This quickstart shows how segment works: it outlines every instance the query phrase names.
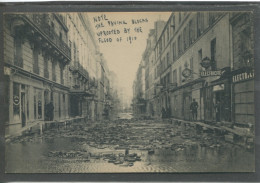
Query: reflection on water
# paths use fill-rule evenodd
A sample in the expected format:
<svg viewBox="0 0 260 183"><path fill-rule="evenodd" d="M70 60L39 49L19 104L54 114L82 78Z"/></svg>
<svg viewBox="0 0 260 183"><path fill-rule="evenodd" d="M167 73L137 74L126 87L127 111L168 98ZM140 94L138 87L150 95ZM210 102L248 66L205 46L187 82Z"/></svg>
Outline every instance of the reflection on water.
<svg viewBox="0 0 260 183"><path fill-rule="evenodd" d="M123 150L99 149L92 148L83 143L77 143L77 139L73 138L66 138L62 137L50 139L43 139L39 136L36 141L19 143L12 143L6 144L6 173L69 173L108 172L243 172L254 171L254 157L252 152L249 152L240 147L230 144L220 147L202 147L198 144L192 144L174 151L170 149L156 149L154 154L149 155L147 151L135 150L130 150L131 154L135 152L141 156L141 161L135 162L133 166L116 165L108 162L102 159L91 159L87 162L76 158L67 158L49 157L48 154L51 151L86 151L94 153L99 152L124 152Z"/></svg>

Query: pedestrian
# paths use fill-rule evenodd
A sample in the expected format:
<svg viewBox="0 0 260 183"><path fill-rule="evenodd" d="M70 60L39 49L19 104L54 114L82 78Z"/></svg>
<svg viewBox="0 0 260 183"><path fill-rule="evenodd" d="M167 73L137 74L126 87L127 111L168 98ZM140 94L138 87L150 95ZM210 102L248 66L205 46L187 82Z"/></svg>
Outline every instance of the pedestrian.
<svg viewBox="0 0 260 183"><path fill-rule="evenodd" d="M53 121L54 117L54 106L52 100L49 104L49 120L52 121Z"/></svg>
<svg viewBox="0 0 260 183"><path fill-rule="evenodd" d="M162 107L162 112L161 110L162 116L163 120L166 116L166 111L164 107Z"/></svg>
<svg viewBox="0 0 260 183"><path fill-rule="evenodd" d="M196 121L197 119L197 114L198 104L194 98L193 101L190 106L190 108L192 115L192 120Z"/></svg>
<svg viewBox="0 0 260 183"><path fill-rule="evenodd" d="M218 99L215 106L216 116L216 122L219 122L220 120L220 102Z"/></svg>

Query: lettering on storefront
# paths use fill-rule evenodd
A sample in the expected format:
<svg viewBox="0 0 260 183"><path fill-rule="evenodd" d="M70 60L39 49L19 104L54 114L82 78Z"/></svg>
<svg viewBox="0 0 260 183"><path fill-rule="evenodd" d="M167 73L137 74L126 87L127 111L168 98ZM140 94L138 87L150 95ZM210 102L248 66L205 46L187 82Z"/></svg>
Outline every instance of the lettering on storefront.
<svg viewBox="0 0 260 183"><path fill-rule="evenodd" d="M253 70L250 72L245 72L238 74L234 75L232 78L233 83L241 81L250 79L254 78L254 71Z"/></svg>
<svg viewBox="0 0 260 183"><path fill-rule="evenodd" d="M224 71L218 70L220 71L202 71L200 74L201 77L216 76L221 76L223 72Z"/></svg>

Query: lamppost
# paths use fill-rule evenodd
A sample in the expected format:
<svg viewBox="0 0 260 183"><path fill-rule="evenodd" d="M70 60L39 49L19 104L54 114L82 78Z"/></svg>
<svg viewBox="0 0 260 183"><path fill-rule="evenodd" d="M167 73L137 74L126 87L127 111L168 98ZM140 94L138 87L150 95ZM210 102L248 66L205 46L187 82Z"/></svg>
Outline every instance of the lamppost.
<svg viewBox="0 0 260 183"><path fill-rule="evenodd" d="M209 57L206 57L202 59L200 65L207 70L211 65L211 61Z"/></svg>

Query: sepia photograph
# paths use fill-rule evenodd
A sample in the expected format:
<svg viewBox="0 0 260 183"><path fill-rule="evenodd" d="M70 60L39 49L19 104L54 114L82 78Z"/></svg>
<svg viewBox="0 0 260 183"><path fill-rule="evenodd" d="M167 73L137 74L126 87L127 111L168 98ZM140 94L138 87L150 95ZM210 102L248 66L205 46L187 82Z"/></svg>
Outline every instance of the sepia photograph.
<svg viewBox="0 0 260 183"><path fill-rule="evenodd" d="M3 119L4 129L5 152L4 173L177 173L244 172L255 172L255 94L254 81L255 77L254 50L254 11L165 11L113 12L109 11L91 12L16 12L3 13L3 76L5 81L3 110L5 114Z"/></svg>

